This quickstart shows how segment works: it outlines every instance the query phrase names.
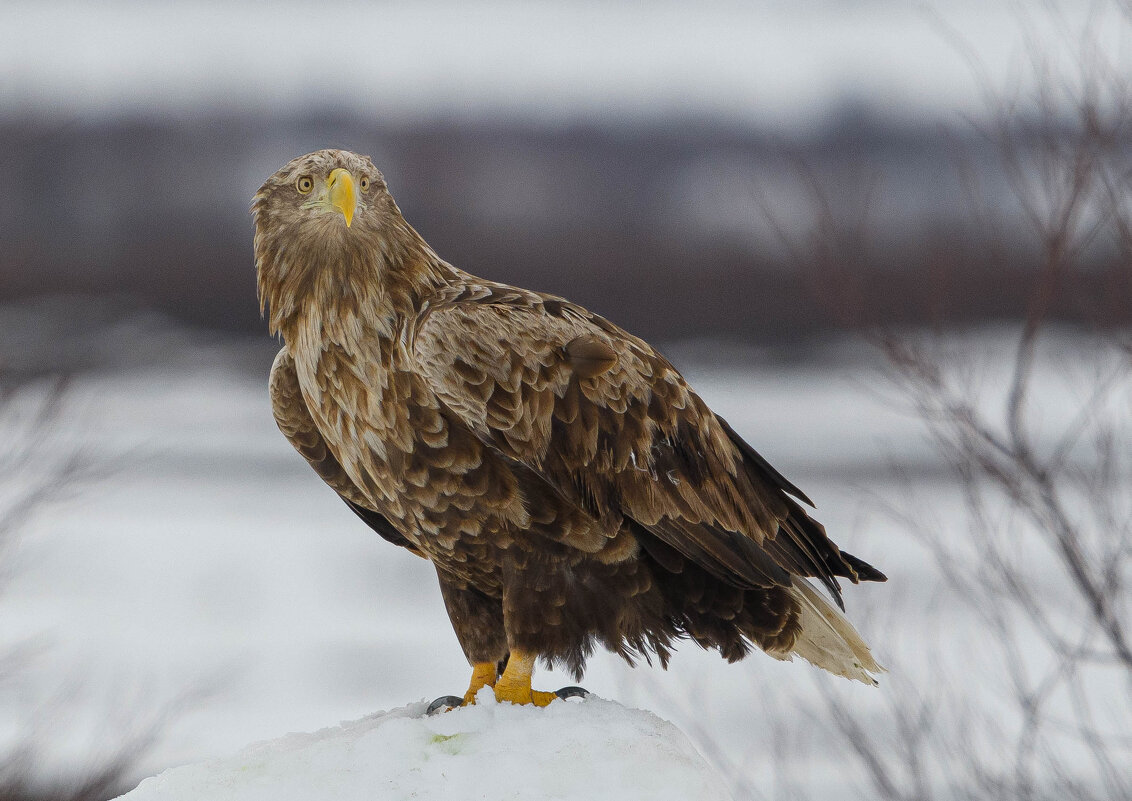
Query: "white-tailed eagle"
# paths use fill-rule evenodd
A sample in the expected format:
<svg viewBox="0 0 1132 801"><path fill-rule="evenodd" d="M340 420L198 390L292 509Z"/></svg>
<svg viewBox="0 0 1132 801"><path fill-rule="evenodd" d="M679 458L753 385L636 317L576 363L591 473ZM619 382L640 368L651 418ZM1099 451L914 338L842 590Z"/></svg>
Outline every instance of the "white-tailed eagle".
<svg viewBox="0 0 1132 801"><path fill-rule="evenodd" d="M780 660L799 656L835 674L871 683L881 669L854 628L807 580L816 579L841 604L838 580L885 580L877 569L839 549L802 506L810 501L705 404L673 366L648 344L568 300L474 277L442 261L404 219L372 161L348 151L324 150L294 159L268 179L253 199L258 291L272 331L285 342L271 370L270 390L276 421L287 438L355 513L386 539L433 562L451 623L474 672L464 701L489 684L499 700L546 705L555 695L531 690L531 672L538 657L580 674L595 644L631 660L654 657L665 665L674 641L686 637L734 662L756 647Z"/></svg>

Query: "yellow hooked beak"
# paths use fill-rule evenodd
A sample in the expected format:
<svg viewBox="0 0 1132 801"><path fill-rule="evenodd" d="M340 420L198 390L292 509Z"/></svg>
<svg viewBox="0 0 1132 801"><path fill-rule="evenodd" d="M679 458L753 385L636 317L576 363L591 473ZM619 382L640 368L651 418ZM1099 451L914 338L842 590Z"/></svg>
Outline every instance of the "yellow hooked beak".
<svg viewBox="0 0 1132 801"><path fill-rule="evenodd" d="M342 213L347 227L350 228L357 204L357 198L354 180L349 172L343 168L335 168L327 178L328 198L329 204Z"/></svg>

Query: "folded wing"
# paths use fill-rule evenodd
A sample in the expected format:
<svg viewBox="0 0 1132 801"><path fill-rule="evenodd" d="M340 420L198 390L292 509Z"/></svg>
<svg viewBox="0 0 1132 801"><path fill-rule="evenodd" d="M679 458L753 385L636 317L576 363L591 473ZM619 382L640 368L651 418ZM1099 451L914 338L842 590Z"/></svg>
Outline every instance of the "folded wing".
<svg viewBox="0 0 1132 801"><path fill-rule="evenodd" d="M578 306L557 298L486 282L453 287L432 301L418 319L410 342L418 370L445 405L454 411L485 443L533 471L557 491L612 529L628 516L661 542L649 551L663 564L667 545L729 583L741 587L790 586L792 575L817 577L841 603L836 577L878 579L884 576L861 561L841 553L799 503L809 501L705 405L670 363L643 341Z"/></svg>
<svg viewBox="0 0 1132 801"><path fill-rule="evenodd" d="M277 355L270 374L269 391L274 416L282 433L318 474L362 520L387 541L406 548L419 556L424 556L388 519L371 508L364 494L352 481L328 447L317 427L301 394L293 360L283 348Z"/></svg>

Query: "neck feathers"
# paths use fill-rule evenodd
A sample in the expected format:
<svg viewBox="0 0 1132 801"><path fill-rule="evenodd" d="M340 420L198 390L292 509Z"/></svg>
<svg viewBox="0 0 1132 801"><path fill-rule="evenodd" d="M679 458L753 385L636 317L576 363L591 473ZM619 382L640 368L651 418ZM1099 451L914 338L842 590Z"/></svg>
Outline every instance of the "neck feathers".
<svg viewBox="0 0 1132 801"><path fill-rule="evenodd" d="M360 334L363 329L388 332L397 328L398 321L415 315L424 299L455 274L399 215L379 232L339 227L323 236L290 236L286 248L280 239L257 231L255 244L259 297L271 334L281 333L290 346L295 346L299 331L321 330L334 339Z"/></svg>

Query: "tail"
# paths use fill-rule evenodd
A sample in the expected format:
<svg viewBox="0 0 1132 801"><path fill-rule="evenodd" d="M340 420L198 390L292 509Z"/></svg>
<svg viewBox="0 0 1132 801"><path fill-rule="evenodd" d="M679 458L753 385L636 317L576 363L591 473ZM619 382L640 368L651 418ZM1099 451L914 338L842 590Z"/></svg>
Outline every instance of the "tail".
<svg viewBox="0 0 1132 801"><path fill-rule="evenodd" d="M875 661L867 644L844 615L835 608L804 578L794 577L790 593L800 606L800 630L792 648L766 652L778 660L791 661L796 654L811 663L836 675L874 685L878 683L874 675L885 672L884 668Z"/></svg>

